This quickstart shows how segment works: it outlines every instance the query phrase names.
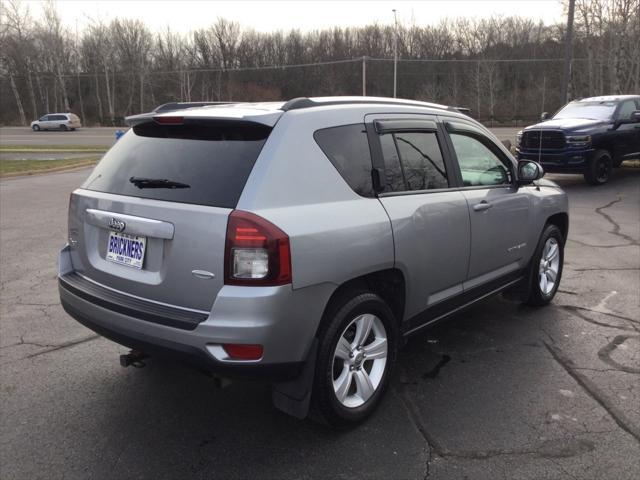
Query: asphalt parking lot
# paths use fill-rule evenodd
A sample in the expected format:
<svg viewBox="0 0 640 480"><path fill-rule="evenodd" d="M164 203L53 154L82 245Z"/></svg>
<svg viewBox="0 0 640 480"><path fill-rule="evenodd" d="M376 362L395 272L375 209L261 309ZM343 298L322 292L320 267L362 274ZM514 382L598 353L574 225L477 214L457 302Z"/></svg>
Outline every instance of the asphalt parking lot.
<svg viewBox="0 0 640 480"><path fill-rule="evenodd" d="M570 195L571 223L561 290L550 307L535 310L496 297L412 338L403 352L391 388L377 413L365 424L348 432L335 432L314 423L292 419L271 407L269 386L259 383L236 383L218 390L207 376L151 358L144 369L120 368L117 356L127 350L97 336L68 317L57 302L56 253L65 240L68 195L89 174L86 170L1 180L0 184L0 476L4 479L198 478L471 479L640 479L640 168L618 169L610 184L597 188L586 186L580 176L548 176L562 185Z"/></svg>

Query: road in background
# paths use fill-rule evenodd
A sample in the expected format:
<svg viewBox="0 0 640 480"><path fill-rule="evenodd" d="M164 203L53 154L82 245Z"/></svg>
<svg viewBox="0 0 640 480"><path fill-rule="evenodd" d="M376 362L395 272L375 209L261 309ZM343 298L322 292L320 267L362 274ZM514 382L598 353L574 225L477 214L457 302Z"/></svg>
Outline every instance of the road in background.
<svg viewBox="0 0 640 480"><path fill-rule="evenodd" d="M114 128L109 127L89 128L82 128L72 132L52 131L46 131L34 132L26 127L0 127L0 147L4 145L27 145L31 146L46 145L65 146L69 145L80 146L102 146L111 147L115 142L115 133L117 129L126 130L126 127ZM492 130L500 140L508 139L513 143L517 132L521 128L494 128Z"/></svg>
<svg viewBox="0 0 640 480"><path fill-rule="evenodd" d="M0 466L3 480L31 478L161 478L280 479L284 478L455 479L640 479L640 219L640 169L621 168L607 185L595 188L585 185L581 176L552 176L570 195L571 220L562 283L554 304L542 309L527 308L496 297L412 338L402 353L392 384L378 411L364 425L341 433L284 415L271 407L269 387L262 383L237 383L218 391L211 379L194 371L151 358L144 369L120 368L117 356L127 350L97 336L67 316L59 304L56 277L57 252L66 239L68 194L83 181L89 170L3 180L0 184Z"/></svg>
<svg viewBox="0 0 640 480"><path fill-rule="evenodd" d="M0 147L7 145L14 145L37 146L47 145L58 146L88 146L111 147L115 142L115 132L118 130L127 130L127 127L110 128L112 127L81 128L75 131L45 131L35 132L27 127L0 127Z"/></svg>

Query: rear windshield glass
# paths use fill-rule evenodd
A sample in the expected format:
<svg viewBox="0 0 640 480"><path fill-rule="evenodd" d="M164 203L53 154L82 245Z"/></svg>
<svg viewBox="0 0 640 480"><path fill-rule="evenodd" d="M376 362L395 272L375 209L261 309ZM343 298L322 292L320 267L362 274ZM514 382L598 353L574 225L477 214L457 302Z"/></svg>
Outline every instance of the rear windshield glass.
<svg viewBox="0 0 640 480"><path fill-rule="evenodd" d="M208 123L199 122L182 125L163 126L150 123L139 125L133 128L112 147L98 164L82 188L102 192L168 201L231 208L235 207L255 162L270 132L271 127L245 122Z"/></svg>

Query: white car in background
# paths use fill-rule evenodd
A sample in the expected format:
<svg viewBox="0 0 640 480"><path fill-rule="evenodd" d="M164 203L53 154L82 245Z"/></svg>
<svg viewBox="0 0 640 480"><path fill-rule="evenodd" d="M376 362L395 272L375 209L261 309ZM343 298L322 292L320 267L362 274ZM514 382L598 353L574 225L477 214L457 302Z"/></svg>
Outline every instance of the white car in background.
<svg viewBox="0 0 640 480"><path fill-rule="evenodd" d="M54 113L42 116L41 118L31 123L31 127L33 131L48 130L61 130L63 131L74 130L81 127L81 122L79 117L72 113Z"/></svg>

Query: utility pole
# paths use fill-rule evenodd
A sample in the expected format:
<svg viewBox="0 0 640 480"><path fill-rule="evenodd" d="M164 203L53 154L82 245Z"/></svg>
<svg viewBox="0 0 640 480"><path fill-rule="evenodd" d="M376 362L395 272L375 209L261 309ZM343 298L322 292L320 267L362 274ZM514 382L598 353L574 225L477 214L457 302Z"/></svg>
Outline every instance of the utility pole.
<svg viewBox="0 0 640 480"><path fill-rule="evenodd" d="M75 42L76 64L77 81L78 95L78 99L79 99L82 122L86 121L85 120L85 115L83 103L81 87L80 80L80 57L78 35L78 20L76 16L75 23Z"/></svg>
<svg viewBox="0 0 640 480"><path fill-rule="evenodd" d="M397 13L395 9L393 9L394 19L394 66L393 89L393 98L397 98L397 70L398 54L397 50L398 36Z"/></svg>
<svg viewBox="0 0 640 480"><path fill-rule="evenodd" d="M363 56L362 59L362 96L366 96L366 56Z"/></svg>
<svg viewBox="0 0 640 480"><path fill-rule="evenodd" d="M564 66L562 92L562 103L565 104L569 101L571 77L572 49L573 39L573 26L574 18L575 0L569 0L567 27L565 39Z"/></svg>

